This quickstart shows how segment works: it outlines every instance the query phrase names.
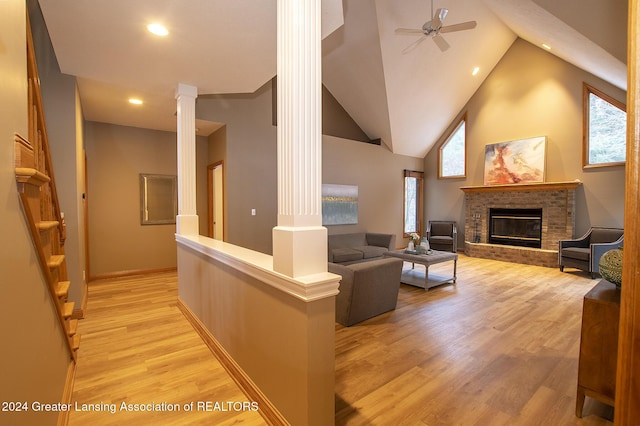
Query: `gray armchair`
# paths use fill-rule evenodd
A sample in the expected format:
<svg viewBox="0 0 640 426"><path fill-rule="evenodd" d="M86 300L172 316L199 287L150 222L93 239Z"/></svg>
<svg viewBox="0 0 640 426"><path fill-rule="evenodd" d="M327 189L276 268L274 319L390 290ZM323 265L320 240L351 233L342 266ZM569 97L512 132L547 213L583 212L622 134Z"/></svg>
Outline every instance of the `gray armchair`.
<svg viewBox="0 0 640 426"><path fill-rule="evenodd" d="M457 252L457 226L455 221L429 221L427 229L427 240L428 238L430 248L435 250L453 252Z"/></svg>
<svg viewBox="0 0 640 426"><path fill-rule="evenodd" d="M599 271L599 260L604 253L610 250L623 246L623 229L615 228L592 227L586 234L577 239L559 241L559 265L560 271L564 271L565 266L580 269L590 273L593 279Z"/></svg>
<svg viewBox="0 0 640 426"><path fill-rule="evenodd" d="M347 265L332 263L328 264L328 271L342 276L339 288L339 293L336 297L336 321L345 326L350 326L396 308L397 301L403 264L403 260L396 258L385 258Z"/></svg>

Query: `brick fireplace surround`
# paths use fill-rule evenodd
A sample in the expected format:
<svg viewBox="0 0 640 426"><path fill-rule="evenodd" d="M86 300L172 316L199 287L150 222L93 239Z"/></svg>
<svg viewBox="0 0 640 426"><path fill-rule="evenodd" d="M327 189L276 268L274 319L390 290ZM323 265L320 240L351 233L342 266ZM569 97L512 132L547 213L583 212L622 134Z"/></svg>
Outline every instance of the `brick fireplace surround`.
<svg viewBox="0 0 640 426"><path fill-rule="evenodd" d="M575 190L582 183L579 181L514 185L472 186L460 188L464 191L465 213L465 254L471 257L478 257L517 263L551 267L558 267L558 240L573 238L575 222ZM542 208L542 245L541 249L493 244L488 244L488 217L490 208ZM480 214L477 223L477 232L479 236L479 242L473 242L476 235L476 222L473 214Z"/></svg>

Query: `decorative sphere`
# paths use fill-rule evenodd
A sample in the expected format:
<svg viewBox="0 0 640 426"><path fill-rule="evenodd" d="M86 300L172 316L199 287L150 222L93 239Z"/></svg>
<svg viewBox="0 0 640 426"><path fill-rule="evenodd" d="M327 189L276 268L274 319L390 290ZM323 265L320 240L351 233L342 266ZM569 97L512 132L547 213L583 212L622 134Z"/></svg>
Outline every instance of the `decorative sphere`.
<svg viewBox="0 0 640 426"><path fill-rule="evenodd" d="M618 248L605 252L599 260L599 272L603 278L619 287L621 286L622 278L623 249Z"/></svg>

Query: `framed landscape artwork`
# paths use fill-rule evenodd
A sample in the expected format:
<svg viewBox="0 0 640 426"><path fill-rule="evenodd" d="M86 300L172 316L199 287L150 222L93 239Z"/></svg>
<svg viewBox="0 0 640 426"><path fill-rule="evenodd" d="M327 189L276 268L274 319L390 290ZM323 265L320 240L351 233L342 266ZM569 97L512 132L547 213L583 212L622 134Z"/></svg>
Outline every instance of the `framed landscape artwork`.
<svg viewBox="0 0 640 426"><path fill-rule="evenodd" d="M485 145L484 185L543 183L545 180L546 142L546 136L531 138Z"/></svg>
<svg viewBox="0 0 640 426"><path fill-rule="evenodd" d="M322 184L322 225L333 225L358 224L358 186L350 185Z"/></svg>

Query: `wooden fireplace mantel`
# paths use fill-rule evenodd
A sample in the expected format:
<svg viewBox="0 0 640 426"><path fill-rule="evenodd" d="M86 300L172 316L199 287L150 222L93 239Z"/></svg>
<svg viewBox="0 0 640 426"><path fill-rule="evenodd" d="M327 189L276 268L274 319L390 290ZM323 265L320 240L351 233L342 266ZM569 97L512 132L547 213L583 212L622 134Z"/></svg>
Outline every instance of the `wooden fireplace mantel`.
<svg viewBox="0 0 640 426"><path fill-rule="evenodd" d="M494 185L470 186L460 187L460 189L466 193L489 192L500 192L523 191L542 191L565 190L574 190L583 183L579 180L563 182L536 183L532 184L516 184Z"/></svg>

